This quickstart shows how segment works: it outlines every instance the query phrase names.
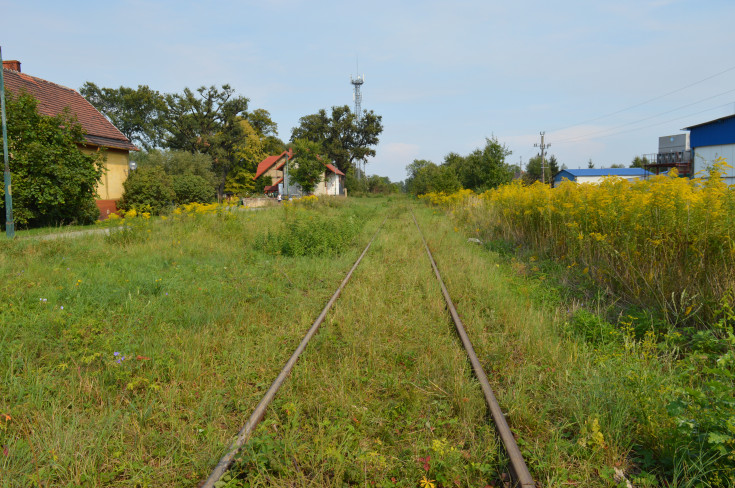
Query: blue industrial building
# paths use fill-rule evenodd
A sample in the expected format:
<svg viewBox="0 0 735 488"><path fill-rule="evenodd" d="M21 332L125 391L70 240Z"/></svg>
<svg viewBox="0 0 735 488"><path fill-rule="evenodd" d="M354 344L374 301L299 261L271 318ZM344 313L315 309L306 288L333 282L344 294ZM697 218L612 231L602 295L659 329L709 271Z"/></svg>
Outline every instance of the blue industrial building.
<svg viewBox="0 0 735 488"><path fill-rule="evenodd" d="M565 169L556 174L554 178L554 186L556 186L564 180L572 181L580 183L599 183L603 178L613 176L631 180L640 180L652 174L641 168L586 168L584 169Z"/></svg>
<svg viewBox="0 0 735 488"><path fill-rule="evenodd" d="M693 154L692 159L693 169L692 173L696 176L706 176L706 170L719 158L725 159L731 166L735 166L735 114L685 128L683 129L690 131L690 144ZM728 168L723 176L727 184L735 184L735 168Z"/></svg>

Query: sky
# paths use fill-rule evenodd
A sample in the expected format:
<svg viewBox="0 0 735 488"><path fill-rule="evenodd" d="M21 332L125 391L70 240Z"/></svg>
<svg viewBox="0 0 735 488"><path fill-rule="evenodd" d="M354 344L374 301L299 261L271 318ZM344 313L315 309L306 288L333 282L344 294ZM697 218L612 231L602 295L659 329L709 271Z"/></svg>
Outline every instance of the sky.
<svg viewBox="0 0 735 488"><path fill-rule="evenodd" d="M449 152L467 155L493 137L513 151L506 161L522 165L537 153L542 130L550 153L568 168L586 167L590 158L597 168L630 163L635 156L657 152L658 137L681 133L683 128L735 113L735 0L714 0L400 1L375 0L370 2L285 0L197 1L176 0L67 1L0 1L3 22L0 38L3 60L21 60L23 72L78 90L87 80L103 87L146 85L165 94L203 86L228 84L250 100L249 109L266 108L278 125L279 137L286 141L301 117L329 107L354 103L350 76L365 75L361 107L381 115L384 127L375 156L368 161L367 172L399 181L406 177L405 167L417 158L441 163Z"/></svg>

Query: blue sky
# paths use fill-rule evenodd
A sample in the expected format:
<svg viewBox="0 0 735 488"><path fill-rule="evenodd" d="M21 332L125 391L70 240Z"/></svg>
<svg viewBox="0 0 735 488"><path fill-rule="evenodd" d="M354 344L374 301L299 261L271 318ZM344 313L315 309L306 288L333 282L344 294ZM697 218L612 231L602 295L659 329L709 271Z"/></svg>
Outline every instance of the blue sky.
<svg viewBox="0 0 735 488"><path fill-rule="evenodd" d="M4 59L19 59L23 72L78 89L86 80L108 87L147 85L162 92L179 92L185 87L228 83L250 100L250 108L266 108L278 124L280 138L288 140L300 117L334 105L353 104L350 74L365 73L362 106L383 116L384 129L376 156L369 161L367 173L389 176L393 181L405 178L405 166L418 157L440 163L449 151L467 154L493 135L513 151L510 162L526 161L535 154L540 131L546 131L550 152L569 168L584 167L591 158L597 167L630 162L635 155L656 152L658 136L680 133L680 128L735 113L735 28L735 2L729 0L505 1L422 1L322 2L295 0L227 1L24 1L0 1L4 21L0 37ZM601 117L657 97L661 98L610 116Z"/></svg>

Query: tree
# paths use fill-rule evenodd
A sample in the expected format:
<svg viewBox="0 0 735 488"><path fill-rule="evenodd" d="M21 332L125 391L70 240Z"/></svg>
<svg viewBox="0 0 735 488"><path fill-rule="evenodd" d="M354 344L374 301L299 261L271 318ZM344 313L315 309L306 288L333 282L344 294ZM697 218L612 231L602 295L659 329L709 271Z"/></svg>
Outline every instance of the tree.
<svg viewBox="0 0 735 488"><path fill-rule="evenodd" d="M632 161L630 165L630 168L644 168L648 165L652 163L648 160L646 156L640 157L641 156L636 156Z"/></svg>
<svg viewBox="0 0 735 488"><path fill-rule="evenodd" d="M594 169L595 167L595 166L591 158L588 161L588 169Z"/></svg>
<svg viewBox="0 0 735 488"><path fill-rule="evenodd" d="M612 168L625 168L625 165L623 164L613 164L609 167Z"/></svg>
<svg viewBox="0 0 735 488"><path fill-rule="evenodd" d="M93 106L103 114L133 143L147 150L162 146L164 133L164 122L167 114L167 107L164 96L145 85L139 85L137 89L122 86L116 89L112 88L101 88L91 82L87 82L78 90Z"/></svg>
<svg viewBox="0 0 735 488"><path fill-rule="evenodd" d="M239 162L238 152L244 136L242 121L246 116L249 99L234 95L234 90L228 85L223 85L221 91L215 87L200 87L196 94L186 87L183 94L169 94L165 97L169 110L166 145L170 148L211 155L213 162L213 170L218 180L217 191L219 199L223 197L228 174Z"/></svg>
<svg viewBox="0 0 735 488"><path fill-rule="evenodd" d="M477 149L464 158L453 156L447 166L454 169L463 188L467 188L479 192L490 189L511 181L513 177L513 169L504 161L512 153L506 146L499 143L496 137L486 139L485 148Z"/></svg>
<svg viewBox="0 0 735 488"><path fill-rule="evenodd" d="M189 174L198 176L206 180L211 187L213 192L215 191L217 180L215 175L212 171L212 159L210 155L189 152L180 150L161 150L155 149L148 152L141 152L137 154L135 158L139 168L150 166L159 166L163 168L166 174L172 176Z"/></svg>
<svg viewBox="0 0 735 488"><path fill-rule="evenodd" d="M295 139L293 143L294 156L296 163L295 168L291 169L289 173L294 182L300 185L304 193L311 194L324 175L326 170L325 165L327 158L322 147L318 143L303 139Z"/></svg>
<svg viewBox="0 0 735 488"><path fill-rule="evenodd" d="M380 194L387 194L396 193L400 191L400 187L394 183L391 183L390 179L387 177L375 175L372 175L366 179L367 185L367 190L369 193Z"/></svg>
<svg viewBox="0 0 735 488"><path fill-rule="evenodd" d="M437 192L452 193L462 188L456 173L452 167L445 165L439 166L430 161L422 160L416 160L407 167L409 175L407 182L407 191L416 195L420 195L432 192Z"/></svg>
<svg viewBox="0 0 735 488"><path fill-rule="evenodd" d="M148 207L154 215L165 213L172 205L176 197L171 176L165 173L163 167L154 165L142 167L132 171L123 184L124 192L122 197L118 202L118 207L126 211L131 209L142 210Z"/></svg>
<svg viewBox="0 0 735 488"><path fill-rule="evenodd" d="M358 122L348 105L332 107L331 116L327 115L326 110L322 109L317 113L301 117L299 125L292 130L291 140L304 139L319 143L323 148L327 156L341 171L346 172L359 161L363 161L376 154L373 146L377 145L383 129L381 116L377 115L372 111L364 111Z"/></svg>
<svg viewBox="0 0 735 488"><path fill-rule="evenodd" d="M20 226L41 226L75 222L80 223L92 223L100 216L95 203L96 189L103 173L103 158L83 154L79 148L85 141L82 128L68 110L55 117L40 115L37 110L38 101L30 95L22 94L16 97L6 90L6 106L9 164L12 175L12 189L14 222ZM0 187L0 213L5 216L5 191Z"/></svg>
<svg viewBox="0 0 735 488"><path fill-rule="evenodd" d="M529 159L524 177L524 180L528 185L536 181L544 181L549 184L550 184L554 177L559 171L559 165L555 156L551 154L545 165L545 171L542 178L542 164L541 155L538 154Z"/></svg>
<svg viewBox="0 0 735 488"><path fill-rule="evenodd" d="M172 187L175 194L174 203L178 205L188 204L193 202L202 203L209 203L213 201L215 194L214 189L206 179L198 175L189 173L185 174L172 176Z"/></svg>

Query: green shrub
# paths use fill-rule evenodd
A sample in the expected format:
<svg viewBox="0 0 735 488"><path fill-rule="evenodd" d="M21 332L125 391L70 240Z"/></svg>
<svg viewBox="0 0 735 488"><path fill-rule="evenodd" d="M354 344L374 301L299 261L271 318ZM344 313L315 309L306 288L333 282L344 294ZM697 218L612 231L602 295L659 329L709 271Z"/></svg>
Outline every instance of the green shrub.
<svg viewBox="0 0 735 488"><path fill-rule="evenodd" d="M192 174L173 175L173 189L175 193L175 204L186 204L194 202L201 203L209 203L214 200L215 192L213 187L206 179L201 176Z"/></svg>
<svg viewBox="0 0 735 488"><path fill-rule="evenodd" d="M269 232L262 243L262 247L267 251L287 256L311 256L339 254L344 248L348 246L361 227L354 216L344 217L332 217L304 210L297 209L287 211L287 216L284 227L274 232Z"/></svg>
<svg viewBox="0 0 735 488"><path fill-rule="evenodd" d="M124 183L124 195L118 203L119 208L127 211L134 208L139 209L146 205L150 206L151 212L156 215L164 213L171 207L176 195L173 188L172 178L159 166L142 167L132 172Z"/></svg>
<svg viewBox="0 0 735 488"><path fill-rule="evenodd" d="M37 110L38 101L29 95L14 96L7 92L8 145L12 183L14 221L18 227L32 227L74 223L85 224L92 223L99 218L99 211L95 204L95 190L103 172L103 159L95 155L84 155L77 145L85 142L82 128L68 111L54 117L40 115ZM0 185L0 213L5 224L5 191Z"/></svg>

